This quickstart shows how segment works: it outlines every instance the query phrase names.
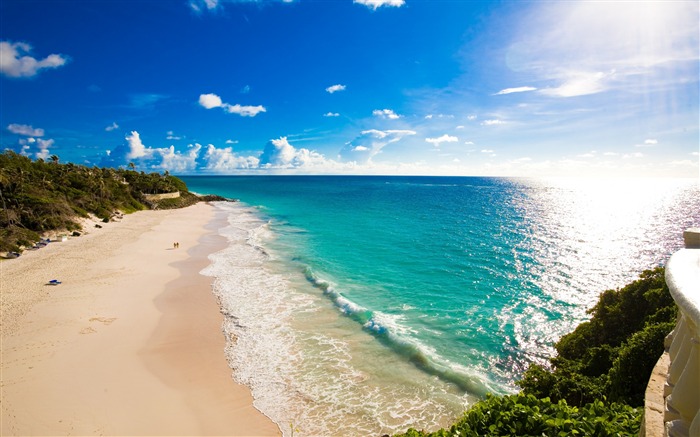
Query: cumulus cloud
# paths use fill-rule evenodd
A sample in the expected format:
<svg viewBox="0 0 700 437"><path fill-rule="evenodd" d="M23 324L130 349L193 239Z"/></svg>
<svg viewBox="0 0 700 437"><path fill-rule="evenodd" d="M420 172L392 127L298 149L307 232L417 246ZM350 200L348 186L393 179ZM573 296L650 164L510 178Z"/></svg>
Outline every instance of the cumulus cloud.
<svg viewBox="0 0 700 437"><path fill-rule="evenodd" d="M202 158L203 164L201 168L207 171L219 173L224 173L231 172L235 170L257 169L259 165L259 160L257 157L249 156L246 157L238 155L234 152L232 147L228 147L221 149L209 144Z"/></svg>
<svg viewBox="0 0 700 437"><path fill-rule="evenodd" d="M393 7L400 7L405 4L405 0L353 0L353 3L361 4L366 6L375 10L380 7L384 6Z"/></svg>
<svg viewBox="0 0 700 437"><path fill-rule="evenodd" d="M260 158L260 168L280 168L284 169L295 168L305 168L309 167L322 166L328 163L325 157L317 152L303 148L297 149L288 142L287 137L280 137L282 138L270 140L266 145Z"/></svg>
<svg viewBox="0 0 700 437"><path fill-rule="evenodd" d="M125 138L128 144L129 150L126 156L127 159L131 159L143 157L147 154L146 148L143 144L137 131L133 131L129 134Z"/></svg>
<svg viewBox="0 0 700 437"><path fill-rule="evenodd" d="M323 115L325 117L338 117L341 115L338 113L328 112Z"/></svg>
<svg viewBox="0 0 700 437"><path fill-rule="evenodd" d="M332 94L339 91L343 91L346 89L346 85L336 84L337 85L333 85L326 88L325 91L331 94Z"/></svg>
<svg viewBox="0 0 700 437"><path fill-rule="evenodd" d="M8 131L15 134L20 135L34 137L40 137L44 136L44 130L39 128L34 128L30 125L14 124L14 123L7 126Z"/></svg>
<svg viewBox="0 0 700 437"><path fill-rule="evenodd" d="M118 124L115 122L113 122L113 123L105 128L105 132L106 130L108 132L113 131L119 128Z"/></svg>
<svg viewBox="0 0 700 437"><path fill-rule="evenodd" d="M148 147L143 143L139 133L136 131L132 131L125 137L126 143L119 145L112 150L107 151L106 155L101 159L101 165L114 167L126 165L132 161L138 168L152 170L165 170L182 173L194 171L197 167L197 161L201 147L201 144L189 145L185 152L177 151L174 146L160 148Z"/></svg>
<svg viewBox="0 0 700 437"><path fill-rule="evenodd" d="M497 95L504 95L514 93L519 93L524 92L533 91L537 90L537 88L528 86L522 86L524 87L519 87L509 88L503 89L494 94Z"/></svg>
<svg viewBox="0 0 700 437"><path fill-rule="evenodd" d="M345 162L354 162L360 164L364 164L371 162L372 158L381 152L383 148L392 143L399 141L406 136L415 135L417 132L410 130L388 130L384 131L373 129L364 131L355 139L345 144L339 153L339 158Z"/></svg>
<svg viewBox="0 0 700 437"><path fill-rule="evenodd" d="M12 78L29 78L38 74L41 70L62 67L68 60L67 56L56 54L52 54L43 59L39 60L31 56L32 47L28 44L23 42L13 43L3 40L0 44L0 73Z"/></svg>
<svg viewBox="0 0 700 437"><path fill-rule="evenodd" d="M460 140L457 137L448 135L449 134L445 134L441 136L436 138L425 138L425 141L434 145L437 149L442 143L447 142L456 142Z"/></svg>
<svg viewBox="0 0 700 437"><path fill-rule="evenodd" d="M223 102L221 98L218 95L210 93L211 94L201 94L199 98L199 104L206 109L221 108L226 112L245 116L254 117L261 112L266 112L266 108L261 105L255 106L245 106L238 104L233 105Z"/></svg>
<svg viewBox="0 0 700 437"><path fill-rule="evenodd" d="M210 93L208 94L201 94L199 98L199 104L205 108L210 109L220 107L222 107L223 103L220 97L215 94Z"/></svg>
<svg viewBox="0 0 700 437"><path fill-rule="evenodd" d="M396 114L393 110L389 109L378 110L378 109L373 111L373 116L386 119L397 119L401 117L400 115Z"/></svg>
<svg viewBox="0 0 700 437"><path fill-rule="evenodd" d="M284 167L290 165L294 158L296 153L296 151L294 147L290 145L286 137L280 137L282 138L270 140L266 145L261 156L260 161L261 165L280 167Z"/></svg>
<svg viewBox="0 0 700 437"><path fill-rule="evenodd" d="M18 141L18 145L12 149L25 156L37 159L42 159L46 160L50 155L49 149L54 145L55 141L52 139L45 139L30 137L26 138L22 138Z"/></svg>

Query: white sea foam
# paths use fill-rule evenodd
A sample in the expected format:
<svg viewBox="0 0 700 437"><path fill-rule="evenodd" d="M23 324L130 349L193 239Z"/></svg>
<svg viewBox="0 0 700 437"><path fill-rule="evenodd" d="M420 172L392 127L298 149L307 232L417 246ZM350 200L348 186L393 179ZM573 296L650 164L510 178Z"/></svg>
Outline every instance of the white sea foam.
<svg viewBox="0 0 700 437"><path fill-rule="evenodd" d="M398 432L412 426L435 428L447 425L473 398L450 384L437 384L432 375L419 370L399 355L375 341L349 318L341 315L336 309L351 313L368 311L334 291L330 283L323 281L322 286L299 290L300 284L309 283L293 276L302 276L302 272L274 268L275 253L269 247L275 236L270 224L260 218L256 210L241 204L222 203L217 206L229 214L229 226L219 230L230 242L227 248L210 256L212 264L201 273L214 277L214 292L218 298L225 318L223 329L227 338L226 354L236 380L250 387L256 407L278 424L283 434L291 433L290 425L305 435L366 435ZM401 323L402 316L376 312L369 323L383 327L399 338L410 333ZM430 358L434 352L420 345L407 344L420 355ZM439 372L450 372L451 363L437 363ZM325 294L332 294L336 310L328 306Z"/></svg>

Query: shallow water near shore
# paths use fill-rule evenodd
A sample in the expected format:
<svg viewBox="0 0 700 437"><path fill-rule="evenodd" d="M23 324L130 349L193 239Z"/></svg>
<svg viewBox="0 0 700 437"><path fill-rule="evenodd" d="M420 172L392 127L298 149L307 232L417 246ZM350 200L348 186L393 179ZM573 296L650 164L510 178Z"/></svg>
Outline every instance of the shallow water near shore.
<svg viewBox="0 0 700 437"><path fill-rule="evenodd" d="M217 203L228 215L229 225L219 232L230 240L227 248L211 256L212 263L204 272L216 278L214 288L226 316L225 329L230 336L227 352L236 379L252 388L256 407L274 420L287 435L294 428L302 435L380 435L415 427L428 430L448 425L472 402L488 393L516 392L515 382L531 362L544 363L553 353L552 343L581 322L601 291L619 287L636 278L641 271L663 264L682 244L682 230L700 224L700 192L696 180L518 180L502 178L258 176L254 177L183 177L192 191L241 199L240 203Z"/></svg>

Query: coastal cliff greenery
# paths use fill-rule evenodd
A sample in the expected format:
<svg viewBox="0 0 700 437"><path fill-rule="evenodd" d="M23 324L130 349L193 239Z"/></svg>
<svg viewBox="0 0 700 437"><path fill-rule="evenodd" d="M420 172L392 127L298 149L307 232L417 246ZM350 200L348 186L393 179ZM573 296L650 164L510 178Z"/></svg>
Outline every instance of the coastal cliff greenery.
<svg viewBox="0 0 700 437"><path fill-rule="evenodd" d="M522 390L518 394L506 396L490 396L474 405L452 427L431 433L410 429L400 436L412 437L427 436L441 437L448 436L636 436L639 432L644 401L644 393L653 368L664 350L664 338L673 328L676 322L677 308L668 290L664 277L664 269L660 267L642 272L639 279L620 289L604 291L595 306L588 311L592 319L582 323L572 332L562 337L556 344L557 356L551 359L549 367L532 364L518 383Z"/></svg>
<svg viewBox="0 0 700 437"><path fill-rule="evenodd" d="M46 161L40 159L35 161L11 151L4 151L0 157L0 251L19 251L22 246L28 247L39 240L42 233L55 230L75 231L80 229L77 219L91 214L106 222L113 218L117 212L128 213L145 209L177 208L187 206L199 201L198 197L188 192L185 183L176 177L166 174L137 172L132 169L121 169L90 167L69 163L63 165L55 155ZM167 193L180 191L180 197L174 199L150 200L145 195Z"/></svg>

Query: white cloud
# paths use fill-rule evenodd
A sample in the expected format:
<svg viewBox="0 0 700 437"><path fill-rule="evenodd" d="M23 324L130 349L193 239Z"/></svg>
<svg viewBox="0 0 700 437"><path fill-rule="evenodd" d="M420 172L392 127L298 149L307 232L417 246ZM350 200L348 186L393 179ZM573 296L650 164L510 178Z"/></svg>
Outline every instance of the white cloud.
<svg viewBox="0 0 700 437"><path fill-rule="evenodd" d="M207 149L202 159L204 162L203 169L209 171L220 173L227 173L235 170L248 169L256 169L259 165L259 159L251 156L246 157L240 156L234 153L231 147L219 149L210 144Z"/></svg>
<svg viewBox="0 0 700 437"><path fill-rule="evenodd" d="M494 153L494 150L488 149L483 149L482 148L481 153Z"/></svg>
<svg viewBox="0 0 700 437"><path fill-rule="evenodd" d="M261 112L266 112L266 108L261 105L253 106L243 106L239 104L234 105L224 104L223 106L225 111L243 116L254 117Z"/></svg>
<svg viewBox="0 0 700 437"><path fill-rule="evenodd" d="M223 102L221 98L218 95L210 93L211 94L201 94L199 98L199 104L207 109L211 109L221 107L225 112L236 114L243 116L253 117L262 112L266 112L266 108L261 105L253 106L245 106L238 104L233 105Z"/></svg>
<svg viewBox="0 0 700 437"><path fill-rule="evenodd" d="M455 127L457 128L455 129L460 130L465 128L465 126L463 125L459 125Z"/></svg>
<svg viewBox="0 0 700 437"><path fill-rule="evenodd" d="M227 139L225 142L225 144L238 144L239 142L240 141L236 140Z"/></svg>
<svg viewBox="0 0 700 437"><path fill-rule="evenodd" d="M218 107L222 107L223 103L221 99L218 95L209 93L211 94L201 94L199 98L199 104L205 108L210 109Z"/></svg>
<svg viewBox="0 0 700 437"><path fill-rule="evenodd" d="M476 120L477 116L475 115L471 115L467 116L467 118L470 122L471 121Z"/></svg>
<svg viewBox="0 0 700 437"><path fill-rule="evenodd" d="M338 113L329 112L322 115L325 117L338 117L341 115Z"/></svg>
<svg viewBox="0 0 700 437"><path fill-rule="evenodd" d="M384 6L399 7L403 6L405 4L405 0L353 0L353 3L361 4L371 8L375 10L380 7Z"/></svg>
<svg viewBox="0 0 700 437"><path fill-rule="evenodd" d="M473 145L476 144L472 141L465 141L464 144L469 145Z"/></svg>
<svg viewBox="0 0 700 437"><path fill-rule="evenodd" d="M456 142L460 140L457 137L448 135L449 134L445 134L441 136L436 138L425 138L425 141L432 144L436 147L439 147L442 143L447 142Z"/></svg>
<svg viewBox="0 0 700 437"><path fill-rule="evenodd" d="M127 159L131 159L144 157L147 153L146 148L142 142L139 134L137 131L133 131L129 134L125 138L128 144L129 150L126 156Z"/></svg>
<svg viewBox="0 0 700 437"><path fill-rule="evenodd" d="M174 145L167 148L161 148L153 149L151 156L155 157L155 161L151 163L150 168L167 170L171 172L181 173L192 172L197 168L197 160L201 147L198 143L194 145L189 145L186 153L181 153L175 150Z"/></svg>
<svg viewBox="0 0 700 437"><path fill-rule="evenodd" d="M192 172L197 169L197 161L201 147L199 144L192 145L188 145L187 151L183 152L176 150L174 146L162 148L155 148L144 145L137 131L133 131L125 137L126 143L118 146L112 150L108 150L102 160L100 165L107 166L122 166L132 162L140 169L161 170L165 170L182 173L187 172Z"/></svg>
<svg viewBox="0 0 700 437"><path fill-rule="evenodd" d="M27 78L35 76L43 69L56 68L60 67L66 64L68 58L62 55L56 54L52 54L41 60L38 60L31 56L32 47L28 44L20 42L14 43L3 41L0 44L0 73L10 77L18 78L22 77Z"/></svg>
<svg viewBox="0 0 700 437"><path fill-rule="evenodd" d="M203 8L210 11L215 10L219 5L219 0L194 0L189 3L189 5L194 12L201 13Z"/></svg>
<svg viewBox="0 0 700 437"><path fill-rule="evenodd" d="M44 136L44 130L40 128L34 128L30 125L13 124L14 123L7 126L7 129L12 133L19 135L34 137L39 137Z"/></svg>
<svg viewBox="0 0 700 437"><path fill-rule="evenodd" d="M562 75L564 82L557 87L541 89L539 93L555 97L572 97L593 94L607 90L609 87L609 81L613 79L615 75L615 69L607 73L601 72L596 72L574 71L566 72Z"/></svg>
<svg viewBox="0 0 700 437"><path fill-rule="evenodd" d="M563 2L539 2L527 13L519 17L515 29L515 37L506 55L508 66L517 73L534 73L539 80L549 82L549 87L538 91L546 95L557 97L571 97L599 93L614 89L646 89L652 83L656 88L663 83L681 83L689 77L697 78L698 42L698 2L670 2L656 1L634 2L595 2L574 0Z"/></svg>
<svg viewBox="0 0 700 437"><path fill-rule="evenodd" d="M260 158L259 168L290 169L297 169L302 168L306 169L315 168L322 168L335 164L328 160L320 153L303 148L297 149L288 142L287 137L280 137L282 138L270 140L266 145Z"/></svg>
<svg viewBox="0 0 700 437"><path fill-rule="evenodd" d="M447 118L451 119L454 118L454 115L448 114L429 114L425 116L425 119L441 118Z"/></svg>
<svg viewBox="0 0 700 437"><path fill-rule="evenodd" d="M284 167L290 165L294 158L296 151L294 147L290 145L286 137L280 137L282 138L270 140L266 145L261 156L260 161L261 165L267 165L279 167Z"/></svg>
<svg viewBox="0 0 700 437"><path fill-rule="evenodd" d="M19 147L19 153L25 156L31 157L32 156L36 159L42 159L46 160L50 155L49 148L53 146L55 142L53 139L45 139L30 137L28 138L21 138L18 143Z"/></svg>
<svg viewBox="0 0 700 437"><path fill-rule="evenodd" d="M119 128L118 124L115 122L113 122L113 123L105 128L105 131L110 132L115 130Z"/></svg>
<svg viewBox="0 0 700 437"><path fill-rule="evenodd" d="M173 131L168 131L167 134L166 139L169 140L175 140L175 141L183 139L182 138L182 137L175 135Z"/></svg>
<svg viewBox="0 0 700 437"><path fill-rule="evenodd" d="M397 119L401 117L400 115L396 114L393 110L389 109L385 109L381 110L374 110L372 114L376 117L387 119Z"/></svg>
<svg viewBox="0 0 700 437"><path fill-rule="evenodd" d="M384 131L372 129L370 130L362 131L360 135L353 140L345 144L339 153L339 158L345 162L354 162L358 164L366 164L371 162L372 158L381 152L383 148L389 144L397 142L407 136L415 135L417 132L410 130L388 130Z"/></svg>
<svg viewBox="0 0 700 437"><path fill-rule="evenodd" d="M519 93L524 92L533 91L537 90L537 88L528 86L522 86L524 87L518 87L502 89L494 95L504 95L514 93Z"/></svg>
<svg viewBox="0 0 700 437"><path fill-rule="evenodd" d="M484 120L481 124L481 125L488 126L501 125L506 124L506 122L502 120L496 119L491 119L487 120Z"/></svg>
<svg viewBox="0 0 700 437"><path fill-rule="evenodd" d="M331 94L332 94L339 91L343 91L346 89L346 85L336 84L337 85L333 85L326 88L325 91Z"/></svg>
<svg viewBox="0 0 700 437"><path fill-rule="evenodd" d="M658 144L658 140L654 139L647 139L641 144L635 144L635 147L652 147L657 145Z"/></svg>

